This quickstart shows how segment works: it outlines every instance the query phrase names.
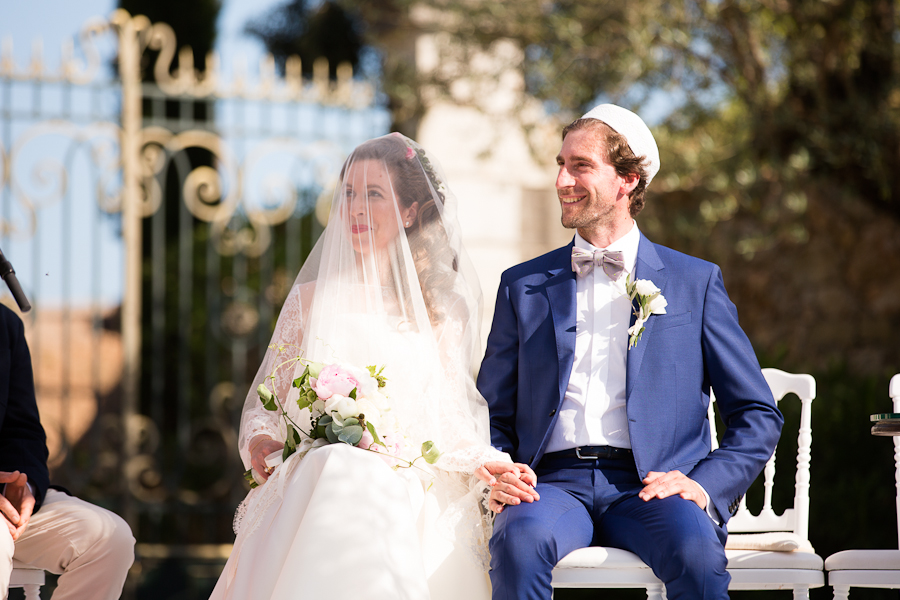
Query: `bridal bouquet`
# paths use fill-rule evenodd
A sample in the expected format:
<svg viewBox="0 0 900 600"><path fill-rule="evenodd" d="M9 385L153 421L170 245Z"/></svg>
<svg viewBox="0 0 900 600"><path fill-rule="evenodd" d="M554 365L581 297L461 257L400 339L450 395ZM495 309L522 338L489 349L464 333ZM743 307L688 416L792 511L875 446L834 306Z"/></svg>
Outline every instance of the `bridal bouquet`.
<svg viewBox="0 0 900 600"><path fill-rule="evenodd" d="M397 420L391 415L388 399L381 391L388 382L383 375L384 367L369 366L364 369L352 365L339 363L329 364L307 361L298 356L280 363L266 379L274 381L279 369L301 361L305 366L304 372L291 383L300 392L296 401L299 409L310 409L310 426L307 432L289 416L277 394L268 388L265 381L258 386L257 392L265 410L278 411L285 422L287 432L281 462L297 451L304 451L331 443L344 443L385 456L394 469L412 466L420 458L433 465L441 454L431 440L422 444L420 454L410 461L403 458L407 444ZM258 485L251 468L244 474L252 488Z"/></svg>

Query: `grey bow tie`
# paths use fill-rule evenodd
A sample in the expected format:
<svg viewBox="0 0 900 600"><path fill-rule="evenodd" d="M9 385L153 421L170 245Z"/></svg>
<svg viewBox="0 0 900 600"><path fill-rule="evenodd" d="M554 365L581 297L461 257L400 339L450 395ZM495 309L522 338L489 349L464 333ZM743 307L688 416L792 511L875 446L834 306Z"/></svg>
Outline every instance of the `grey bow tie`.
<svg viewBox="0 0 900 600"><path fill-rule="evenodd" d="M612 251L596 250L593 252L573 246L572 257L572 270L580 277L587 275L591 270L594 265L601 266L606 274L614 281L618 280L624 270L624 262L623 253L619 251Z"/></svg>

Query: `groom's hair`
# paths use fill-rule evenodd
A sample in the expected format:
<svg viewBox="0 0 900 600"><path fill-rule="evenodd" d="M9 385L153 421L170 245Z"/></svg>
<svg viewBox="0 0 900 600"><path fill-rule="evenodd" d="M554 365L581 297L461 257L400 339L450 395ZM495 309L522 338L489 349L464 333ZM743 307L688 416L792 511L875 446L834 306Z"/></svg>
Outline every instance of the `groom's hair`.
<svg viewBox="0 0 900 600"><path fill-rule="evenodd" d="M589 130L593 132L604 153L605 159L616 171L619 176L626 177L633 174L638 176L639 180L637 185L629 196L629 211L632 218L636 217L641 211L645 203L644 194L647 187L647 174L646 167L648 162L645 156L636 156L631 149L626 138L617 132L602 121L592 118L581 118L566 126L562 131L563 141L569 132L580 130Z"/></svg>

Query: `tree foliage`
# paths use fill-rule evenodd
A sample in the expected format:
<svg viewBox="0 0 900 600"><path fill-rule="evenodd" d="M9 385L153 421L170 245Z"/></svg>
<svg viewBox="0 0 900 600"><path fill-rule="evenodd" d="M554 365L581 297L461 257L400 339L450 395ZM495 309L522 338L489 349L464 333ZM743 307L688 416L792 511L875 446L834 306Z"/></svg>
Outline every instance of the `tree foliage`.
<svg viewBox="0 0 900 600"><path fill-rule="evenodd" d="M179 48L185 46L191 46L194 56L194 63L199 70L204 68L207 54L213 50L217 34L216 23L221 7L222 0L194 0L184 1L162 0L118 0L118 7L126 10L132 15L144 15L153 23L164 22L170 25L174 31ZM158 53L150 50L144 52L142 59L142 73L144 81L153 81L153 67Z"/></svg>
<svg viewBox="0 0 900 600"><path fill-rule="evenodd" d="M751 162L754 170L732 192L779 196L795 203L807 177L825 179L896 217L900 217L900 90L897 79L897 6L893 0L704 0L624 2L608 0L525 0L521 2L479 2L471 0L436 0L427 4L445 15L432 26L471 52L503 39L515 41L524 51L517 67L524 73L527 92L544 101L550 110L576 114L604 97L637 107L651 105L669 115L664 127L694 136L727 133L731 143L707 149L700 160L733 178ZM411 0L385 1L342 0L367 21L383 25L369 30L370 41L378 45L388 34L378 13L409 11L416 3Z"/></svg>
<svg viewBox="0 0 900 600"><path fill-rule="evenodd" d="M247 24L245 31L263 42L269 52L275 57L277 65L283 73L287 57L295 55L300 57L304 75L311 75L314 61L321 57L328 58L331 78L336 77L336 68L340 63L349 62L355 69L359 64L363 42L360 34L358 22L339 5L330 1L318 3L307 0L291 0Z"/></svg>

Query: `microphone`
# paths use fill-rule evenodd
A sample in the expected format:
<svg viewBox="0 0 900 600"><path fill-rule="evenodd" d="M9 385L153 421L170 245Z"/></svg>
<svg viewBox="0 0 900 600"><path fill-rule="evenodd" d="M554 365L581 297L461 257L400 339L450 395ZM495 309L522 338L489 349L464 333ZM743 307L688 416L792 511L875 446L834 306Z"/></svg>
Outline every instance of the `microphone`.
<svg viewBox="0 0 900 600"><path fill-rule="evenodd" d="M6 258L0 249L0 276L6 283L22 313L27 312L32 308L23 292L11 264Z"/></svg>

